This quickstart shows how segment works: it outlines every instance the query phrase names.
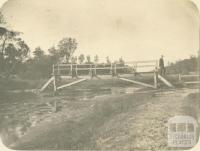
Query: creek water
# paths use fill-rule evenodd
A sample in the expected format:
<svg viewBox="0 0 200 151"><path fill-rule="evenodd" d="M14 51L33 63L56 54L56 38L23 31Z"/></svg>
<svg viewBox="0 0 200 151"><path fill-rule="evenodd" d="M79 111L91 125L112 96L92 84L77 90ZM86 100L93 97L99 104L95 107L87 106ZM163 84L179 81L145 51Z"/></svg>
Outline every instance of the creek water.
<svg viewBox="0 0 200 151"><path fill-rule="evenodd" d="M133 93L141 89L137 87L116 87L108 88L104 88L88 89L68 89L60 91L57 96L53 96L48 93L40 95L33 96L32 92L27 94L23 93L16 94L9 93L9 96L4 98L1 102L0 114L1 124L0 122L1 133L1 137L4 142L9 145L15 142L28 132L29 129L36 126L41 122L54 114L57 114L64 108L67 107L69 102L82 102L103 96L108 96L122 94L128 94ZM55 107L58 108L56 113L55 112ZM13 95L15 97L9 97ZM26 97L23 96L26 95Z"/></svg>

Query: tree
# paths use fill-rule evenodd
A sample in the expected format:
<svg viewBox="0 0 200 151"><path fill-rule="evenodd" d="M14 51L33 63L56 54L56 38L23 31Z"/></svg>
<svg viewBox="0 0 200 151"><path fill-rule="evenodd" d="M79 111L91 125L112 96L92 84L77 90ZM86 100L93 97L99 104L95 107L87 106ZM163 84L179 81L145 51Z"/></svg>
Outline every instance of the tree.
<svg viewBox="0 0 200 151"><path fill-rule="evenodd" d="M20 75L21 77L31 79L33 79L48 78L50 74L51 76L52 71L52 67L53 63L51 57L52 56L46 55L42 55L40 59L36 58L32 58L23 63L25 69L24 70L23 74Z"/></svg>
<svg viewBox="0 0 200 151"><path fill-rule="evenodd" d="M167 69L165 70L169 73L177 74L180 73L185 74L189 74L191 72L197 72L198 62L197 63L198 58L195 56L190 56L190 58L176 61L176 63L172 63L168 66L166 67Z"/></svg>
<svg viewBox="0 0 200 151"><path fill-rule="evenodd" d="M49 48L48 51L51 57L52 56L58 55L58 51L55 47L54 45L53 47Z"/></svg>
<svg viewBox="0 0 200 151"><path fill-rule="evenodd" d="M80 64L82 64L84 62L85 58L85 57L82 53L78 58Z"/></svg>
<svg viewBox="0 0 200 151"><path fill-rule="evenodd" d="M6 22L2 13L0 11L0 24L5 25L6 23ZM7 31L7 29L3 27L0 27L0 35L1 39L2 37Z"/></svg>
<svg viewBox="0 0 200 151"><path fill-rule="evenodd" d="M91 59L90 55L87 55L86 60L87 58L87 63L91 63Z"/></svg>
<svg viewBox="0 0 200 151"><path fill-rule="evenodd" d="M10 30L6 29L8 28L0 27L0 64L1 72L5 72L8 74L14 68L14 64L11 69L10 66L12 64L17 60L10 60L13 59L17 59L18 61L21 60L28 55L29 49L29 48L24 41L20 38L17 37L21 34L20 33L15 31ZM0 12L0 23L4 22L3 21L1 14L2 15ZM14 53L9 53L12 51ZM9 64L9 68L8 66Z"/></svg>
<svg viewBox="0 0 200 151"><path fill-rule="evenodd" d="M6 24L5 18L4 17L1 11L0 14L0 24Z"/></svg>
<svg viewBox="0 0 200 151"><path fill-rule="evenodd" d="M9 74L15 72L16 74L17 70L16 72L16 67L22 64L22 62L26 59L28 54L30 50L28 46L24 41L20 40L15 43L9 43L5 48L3 56L3 61L2 63L4 71L5 72L9 75Z"/></svg>
<svg viewBox="0 0 200 151"><path fill-rule="evenodd" d="M41 59L44 55L44 51L39 47L35 48L35 51L33 52L34 56L37 60Z"/></svg>
<svg viewBox="0 0 200 151"><path fill-rule="evenodd" d="M54 64L58 62L59 60L59 52L54 46L50 48L49 47L48 51L51 59L53 63Z"/></svg>
<svg viewBox="0 0 200 151"><path fill-rule="evenodd" d="M2 32L1 39L1 45L0 43L1 49L0 54L3 55L4 55L5 51L4 53L5 49L5 46L6 48L9 44L10 43L14 43L22 41L21 38L17 38L18 35L19 37L20 33L15 31L10 31L5 28L5 30L6 31Z"/></svg>
<svg viewBox="0 0 200 151"><path fill-rule="evenodd" d="M99 59L98 55L95 55L94 60L95 63L98 63Z"/></svg>
<svg viewBox="0 0 200 151"><path fill-rule="evenodd" d="M19 55L18 53L19 57L20 56L21 61L24 61L27 57L30 51L30 49L28 45L27 46L26 42L20 39L19 40L17 43L19 49L18 50Z"/></svg>
<svg viewBox="0 0 200 151"><path fill-rule="evenodd" d="M78 44L77 45L76 39L70 38L63 38L58 44L59 57L63 57L64 56L66 57L66 61L69 62L70 59L74 53L76 49Z"/></svg>
<svg viewBox="0 0 200 151"><path fill-rule="evenodd" d="M16 67L20 65L24 62L28 55L30 51L29 47L28 46L19 36L21 33L16 31L8 30L7 28L1 27L0 28L0 68L2 73L6 73L8 75L11 73L16 73L19 68ZM6 23L3 16L1 12L0 13L0 23L2 24L6 24Z"/></svg>

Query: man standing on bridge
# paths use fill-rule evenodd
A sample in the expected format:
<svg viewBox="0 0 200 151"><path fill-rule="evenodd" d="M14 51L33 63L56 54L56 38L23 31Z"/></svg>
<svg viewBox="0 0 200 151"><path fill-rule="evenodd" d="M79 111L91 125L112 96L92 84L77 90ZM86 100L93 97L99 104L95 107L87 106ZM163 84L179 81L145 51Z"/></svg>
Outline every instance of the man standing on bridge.
<svg viewBox="0 0 200 151"><path fill-rule="evenodd" d="M163 57L165 56L162 55L159 61L160 73L161 77L163 75L165 75L165 70L164 61Z"/></svg>

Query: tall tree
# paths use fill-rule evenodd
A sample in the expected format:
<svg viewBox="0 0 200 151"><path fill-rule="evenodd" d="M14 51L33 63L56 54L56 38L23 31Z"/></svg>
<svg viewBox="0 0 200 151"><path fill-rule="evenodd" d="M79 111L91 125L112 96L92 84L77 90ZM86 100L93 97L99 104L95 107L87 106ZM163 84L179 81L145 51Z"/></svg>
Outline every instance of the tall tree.
<svg viewBox="0 0 200 151"><path fill-rule="evenodd" d="M64 57L64 56L66 57L66 61L69 62L70 59L74 53L77 48L78 43L77 43L76 39L72 38L64 38L58 43L58 47L59 55L60 57Z"/></svg>
<svg viewBox="0 0 200 151"><path fill-rule="evenodd" d="M6 24L5 18L4 17L1 11L0 14L0 24Z"/></svg>
<svg viewBox="0 0 200 151"><path fill-rule="evenodd" d="M4 30L6 31L2 32L1 38L1 42L0 46L1 46L0 50L1 48L0 55L4 55L5 51L5 49L10 43L14 43L22 41L20 37L19 39L18 37L20 34L19 32L7 30L6 27Z"/></svg>
<svg viewBox="0 0 200 151"><path fill-rule="evenodd" d="M91 63L91 59L90 55L87 55L86 60L87 58L87 63Z"/></svg>
<svg viewBox="0 0 200 151"><path fill-rule="evenodd" d="M35 51L33 53L35 58L39 60L40 59L44 56L44 51L39 47L35 48Z"/></svg>
<svg viewBox="0 0 200 151"><path fill-rule="evenodd" d="M58 55L58 51L55 47L54 45L53 47L49 48L48 51L51 56L53 56Z"/></svg>
<svg viewBox="0 0 200 151"><path fill-rule="evenodd" d="M30 50L27 44L20 38L19 39L20 32L13 31L8 29L4 27L0 27L0 70L1 68L0 72L4 72L8 74L12 73L15 69L16 71L16 66L17 66L23 62L27 57L30 51ZM0 24L2 24L6 25L6 22L1 12L0 13Z"/></svg>
<svg viewBox="0 0 200 151"><path fill-rule="evenodd" d="M48 51L53 64L57 63L59 60L59 53L58 49L54 48L56 47L54 46L50 48L49 47Z"/></svg>
<svg viewBox="0 0 200 151"><path fill-rule="evenodd" d="M14 43L8 43L5 48L3 58L4 58L3 65L2 63L4 71L8 74L13 73L13 71L17 72L15 68L22 63L26 59L28 54L30 50L28 46L24 41L20 40Z"/></svg>

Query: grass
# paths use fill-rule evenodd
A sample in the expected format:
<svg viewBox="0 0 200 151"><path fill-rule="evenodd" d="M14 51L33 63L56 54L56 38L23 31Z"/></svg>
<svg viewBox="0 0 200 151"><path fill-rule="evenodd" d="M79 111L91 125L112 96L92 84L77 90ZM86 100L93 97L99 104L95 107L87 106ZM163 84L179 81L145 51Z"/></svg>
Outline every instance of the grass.
<svg viewBox="0 0 200 151"><path fill-rule="evenodd" d="M4 78L0 78L0 92L10 91L15 90L19 90L34 89L39 88L41 84L42 83L47 80L30 80L16 79Z"/></svg>
<svg viewBox="0 0 200 151"><path fill-rule="evenodd" d="M93 108L92 113L85 115L81 120L77 121L76 119L72 119L67 121L63 121L62 123L51 124L46 127L41 127L37 129L37 133L39 130L39 135L33 132L31 135L31 140L28 136L25 142L22 142L13 148L16 149L30 150L33 149L63 149L78 150L82 149L87 150L96 149L96 143L95 141L99 134L99 128L106 122L112 119L117 115L122 113L126 113L134 109L138 105L143 103L147 98L152 96L148 94L144 95L133 95L123 95L106 97L95 100L92 101L96 102ZM30 139L28 142L27 139L28 138Z"/></svg>

